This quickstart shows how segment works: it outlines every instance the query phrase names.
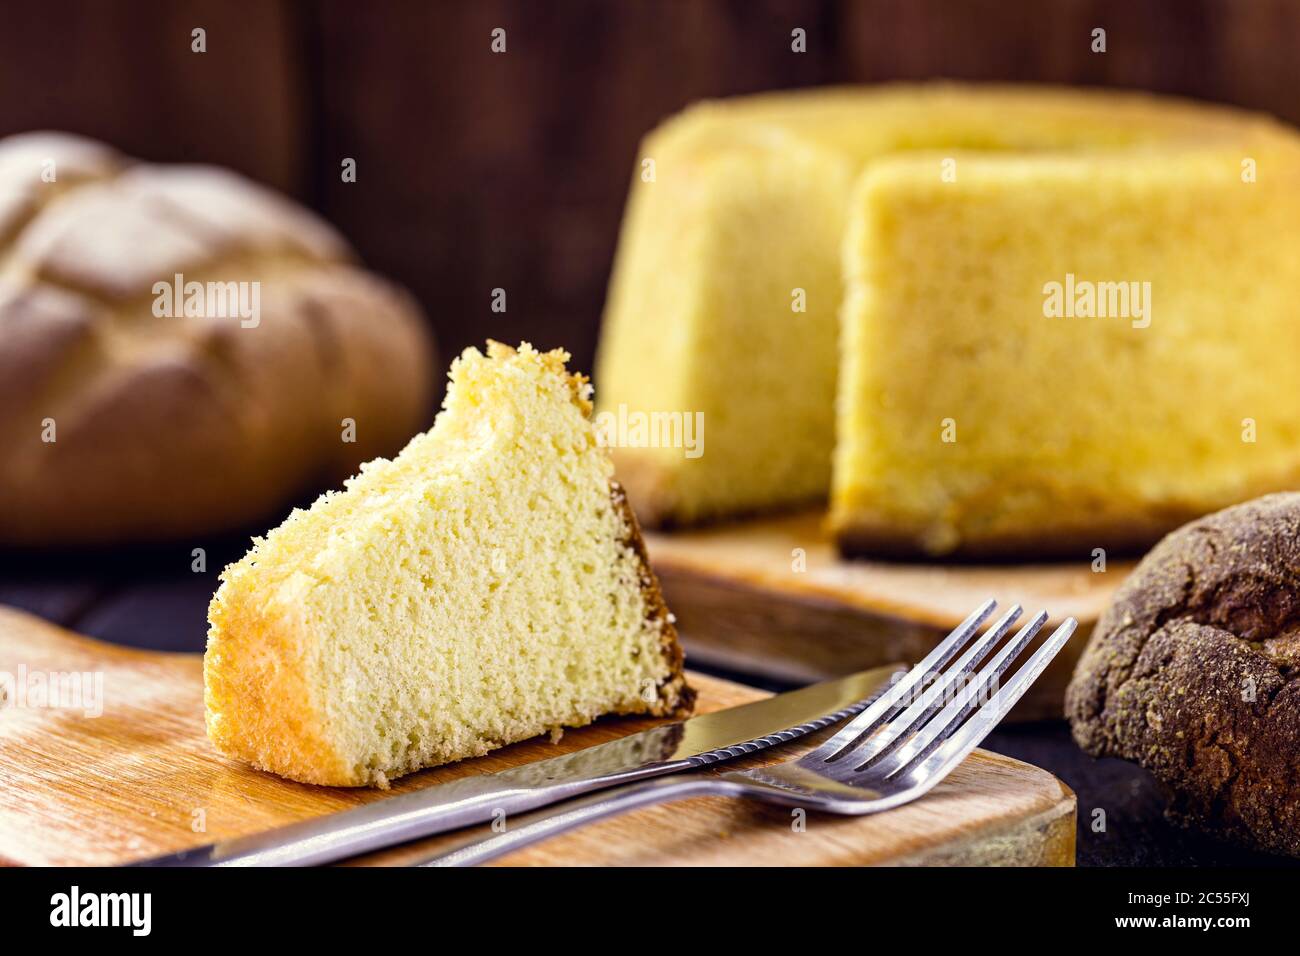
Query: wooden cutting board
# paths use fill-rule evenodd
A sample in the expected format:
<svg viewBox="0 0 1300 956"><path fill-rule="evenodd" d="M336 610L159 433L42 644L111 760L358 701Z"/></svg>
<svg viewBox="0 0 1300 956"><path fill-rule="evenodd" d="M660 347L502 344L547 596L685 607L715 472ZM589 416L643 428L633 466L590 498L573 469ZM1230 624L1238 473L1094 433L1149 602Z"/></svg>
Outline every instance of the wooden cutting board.
<svg viewBox="0 0 1300 956"><path fill-rule="evenodd" d="M0 708L0 864L108 865L140 859L347 808L385 796L379 791L315 787L286 781L214 754L203 732L201 657L126 649L74 634L16 610L0 607L0 673L23 681L29 689L54 674L91 674L79 707L44 708L32 695L20 707L15 684L5 677L8 698ZM516 853L499 861L505 865L1017 864L1074 865L1075 797L1046 771L997 755L977 751L927 798L886 814L859 819L809 815L804 832L795 832L789 811L708 797L630 813ZM539 738L481 758L403 778L393 787L398 793L476 773L490 772L598 743L648 726L647 721L609 720L566 734L557 745ZM692 676L702 712L764 697L763 692L698 674ZM438 842L437 838L366 859L370 864L399 864ZM772 751L759 762L788 758L798 750Z"/></svg>
<svg viewBox="0 0 1300 956"><path fill-rule="evenodd" d="M1093 627L1117 586L1135 566L1132 561L1110 561L1101 573L1084 563L1022 565L905 563L841 559L825 528L825 512L817 511L669 533L646 533L647 548L689 655L697 661L762 678L806 683L899 661L915 663L975 608L992 596L1003 609L1019 602L1029 615L1046 608L1053 625L1073 615L1079 622L1079 631L1011 714L1013 720L1061 718L1065 687Z"/></svg>

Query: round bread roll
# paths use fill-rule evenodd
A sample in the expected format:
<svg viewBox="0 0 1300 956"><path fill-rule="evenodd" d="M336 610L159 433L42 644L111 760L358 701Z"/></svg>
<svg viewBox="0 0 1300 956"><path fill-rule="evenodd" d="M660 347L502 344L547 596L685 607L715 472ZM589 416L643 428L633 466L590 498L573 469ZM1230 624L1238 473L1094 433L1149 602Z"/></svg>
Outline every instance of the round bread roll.
<svg viewBox="0 0 1300 956"><path fill-rule="evenodd" d="M1197 520L1170 534L1151 551L1121 588L1096 628L1067 692L1067 709L1076 741L1090 754L1131 759L1148 769L1171 792L1170 817L1230 840L1269 851L1300 856L1300 493L1268 495Z"/></svg>
<svg viewBox="0 0 1300 956"><path fill-rule="evenodd" d="M434 357L430 337L414 300L399 288L359 268L349 247L331 227L305 209L235 174L214 167L135 164L100 144L74 136L36 132L0 141L0 546L65 546L165 540L235 528L266 517L306 488L351 474L362 461L397 450L429 417Z"/></svg>

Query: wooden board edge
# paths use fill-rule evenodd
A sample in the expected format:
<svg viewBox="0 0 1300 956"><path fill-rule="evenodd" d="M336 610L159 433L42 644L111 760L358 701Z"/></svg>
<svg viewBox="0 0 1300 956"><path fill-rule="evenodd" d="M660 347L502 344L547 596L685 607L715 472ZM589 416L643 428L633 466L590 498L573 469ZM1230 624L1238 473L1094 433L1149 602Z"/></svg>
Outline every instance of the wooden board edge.
<svg viewBox="0 0 1300 956"><path fill-rule="evenodd" d="M1074 867L1076 863L1077 799L1071 789L1057 779L1062 798L1051 808L1004 827L990 828L956 844L950 844L934 850L923 850L883 865L913 867Z"/></svg>
<svg viewBox="0 0 1300 956"><path fill-rule="evenodd" d="M667 540L667 533L651 533L645 535L651 564L656 574L693 577L722 585L736 585L814 607L844 609L882 619L948 631L960 624L965 614L925 605L915 600L901 600L874 591L866 592L846 585L821 582L812 573L782 575L778 581L771 573L753 569L741 569L726 573L718 571L715 564L689 553L681 542ZM1090 626L1099 619L1115 590L1136 566L1136 560L1118 558L1105 573L1116 578L1111 588L1088 600L1089 614L1077 606L1072 614L1081 624ZM1069 616L1049 608L1049 626L1057 624ZM1005 569L1011 576L1024 569L1012 564ZM960 570L964 565L944 566L945 570Z"/></svg>
<svg viewBox="0 0 1300 956"><path fill-rule="evenodd" d="M742 572L728 575L720 573L710 566L679 554L667 553L662 549L657 553L651 548L650 559L654 570L661 578L666 575L695 578L716 586L730 586L769 595L819 609L837 609L911 625L950 630L960 622L961 618L912 603L873 599L875 595L866 595L850 589L832 587L796 578L799 587L784 587L762 574Z"/></svg>
<svg viewBox="0 0 1300 956"><path fill-rule="evenodd" d="M795 595L723 576L683 572L672 566L657 571L667 604L677 617L677 625L688 659L748 676L800 684L824 680L872 667L916 662L932 649L950 630L910 620L866 613L860 609L818 597ZM1069 643L1011 712L1011 721L1061 720L1065 689L1091 633L1092 622L1081 622Z"/></svg>

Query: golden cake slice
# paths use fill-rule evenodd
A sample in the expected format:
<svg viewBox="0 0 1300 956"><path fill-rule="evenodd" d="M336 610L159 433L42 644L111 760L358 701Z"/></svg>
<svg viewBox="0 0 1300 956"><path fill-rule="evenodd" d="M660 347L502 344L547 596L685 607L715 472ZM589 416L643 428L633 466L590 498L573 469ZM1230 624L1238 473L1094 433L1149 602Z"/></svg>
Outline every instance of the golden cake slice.
<svg viewBox="0 0 1300 956"><path fill-rule="evenodd" d="M431 431L416 437L395 459L370 461L342 492L327 493L306 511L298 510L226 571L210 607L205 686L208 734L219 751L295 780L317 784L386 786L390 778L614 713L666 715L689 711L694 694L685 683L676 633L647 560L636 522L591 425L590 385L564 369L568 354L490 344L487 356L469 348L453 365L445 404Z"/></svg>
<svg viewBox="0 0 1300 956"><path fill-rule="evenodd" d="M671 526L831 499L831 524L845 553L1073 554L1146 543L1190 517L1300 480L1300 136L1264 116L1140 95L937 85L765 95L697 105L650 134L643 146L616 261L597 368L601 411L703 413L704 452L691 458L669 442L617 449L614 460L643 521Z"/></svg>

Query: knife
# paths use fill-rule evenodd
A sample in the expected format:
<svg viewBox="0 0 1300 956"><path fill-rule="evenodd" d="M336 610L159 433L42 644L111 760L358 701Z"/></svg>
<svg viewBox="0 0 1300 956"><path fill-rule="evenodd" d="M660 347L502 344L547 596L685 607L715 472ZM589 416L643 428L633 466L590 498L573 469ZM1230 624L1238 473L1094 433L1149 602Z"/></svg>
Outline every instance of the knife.
<svg viewBox="0 0 1300 956"><path fill-rule="evenodd" d="M266 831L138 862L132 866L281 866L322 864L555 803L595 790L714 763L783 743L827 727L861 711L906 668L891 665L820 683L755 702L658 726L617 740L496 773L469 777L382 799L358 807Z"/></svg>

